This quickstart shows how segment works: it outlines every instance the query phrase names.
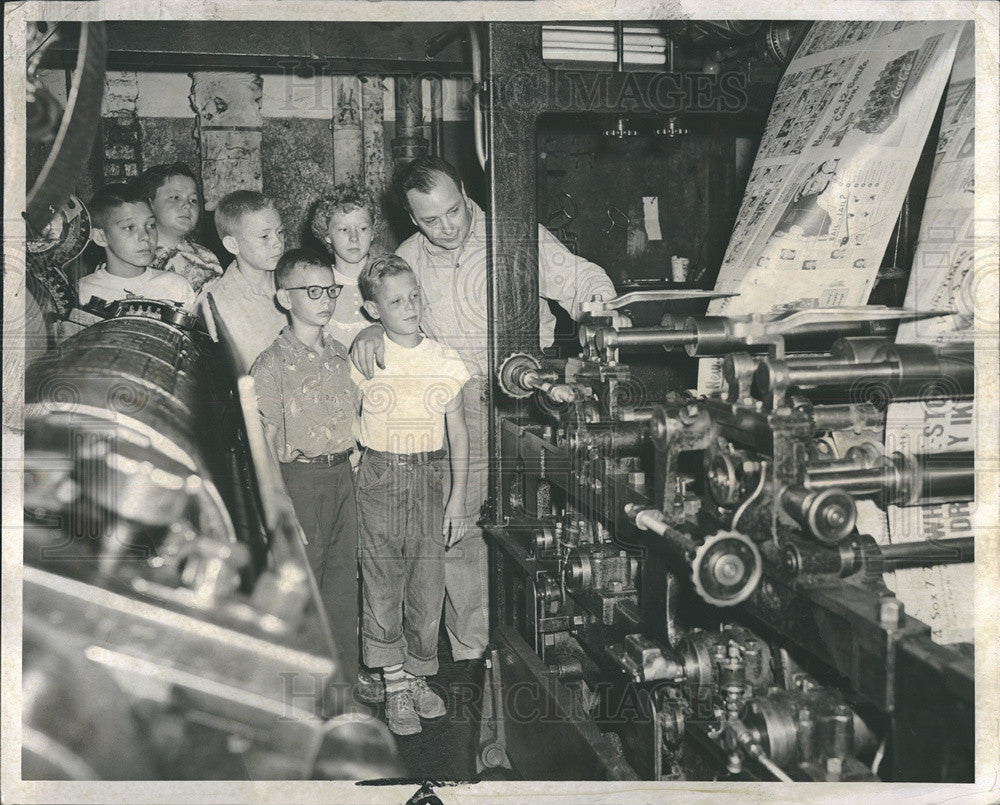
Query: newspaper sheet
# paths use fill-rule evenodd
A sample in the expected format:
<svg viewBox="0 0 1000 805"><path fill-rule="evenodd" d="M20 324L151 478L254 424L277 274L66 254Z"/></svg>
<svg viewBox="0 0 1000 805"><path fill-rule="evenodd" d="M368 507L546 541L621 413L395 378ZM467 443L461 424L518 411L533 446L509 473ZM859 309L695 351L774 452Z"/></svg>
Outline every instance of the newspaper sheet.
<svg viewBox="0 0 1000 805"><path fill-rule="evenodd" d="M974 638L974 590L975 565L965 564L900 570L885 575L885 581L904 604L908 613L931 626L933 639L938 643L972 642ZM942 399L893 404L889 407L886 426L886 453L918 454L971 451L975 449L975 404L973 400L949 400ZM887 511L888 533L873 534L877 541L898 543L974 536L973 502L956 502L932 505L903 507L889 506Z"/></svg>
<svg viewBox="0 0 1000 805"><path fill-rule="evenodd" d="M917 311L954 311L952 316L926 319L902 324L897 334L897 342L969 340L973 325L974 293L974 194L975 74L973 25L967 22L960 39L948 88L936 155L904 306Z"/></svg>
<svg viewBox="0 0 1000 805"><path fill-rule="evenodd" d="M897 335L897 342L951 342L971 339L973 323L974 117L974 45L972 24L966 25L960 38L946 98L941 131L904 306L919 311L953 310L953 315L903 324ZM886 580L911 613L931 626L934 639L940 643L972 642L974 629L973 564L899 570ZM927 453L975 451L975 406L971 400L927 400L891 405L887 414L886 452ZM973 536L973 502L963 502L938 505L888 508L888 539L899 542Z"/></svg>
<svg viewBox="0 0 1000 805"><path fill-rule="evenodd" d="M796 308L862 305L867 299L948 78L962 22L815 22L780 82L715 289L740 295L711 302L709 315L774 314ZM701 361L698 390L706 393L722 387L718 362Z"/></svg>

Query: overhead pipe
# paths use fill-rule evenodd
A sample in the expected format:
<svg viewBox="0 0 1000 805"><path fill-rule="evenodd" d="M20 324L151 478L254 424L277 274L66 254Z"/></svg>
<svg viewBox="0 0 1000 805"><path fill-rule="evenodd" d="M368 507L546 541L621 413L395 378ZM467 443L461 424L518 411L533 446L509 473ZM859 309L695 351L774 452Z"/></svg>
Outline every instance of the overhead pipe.
<svg viewBox="0 0 1000 805"><path fill-rule="evenodd" d="M391 141L393 161L398 165L412 160L428 153L429 145L423 134L423 118L422 91L420 79L413 76L398 76L395 81L396 119L396 137Z"/></svg>
<svg viewBox="0 0 1000 805"><path fill-rule="evenodd" d="M483 79L481 46L478 32L474 23L469 23L469 36L471 55L473 82L473 120L476 155L481 168L485 170L487 155L485 128L483 111L481 105L480 93L484 90Z"/></svg>
<svg viewBox="0 0 1000 805"><path fill-rule="evenodd" d="M441 76L429 77L430 101L430 138L431 152L436 156L443 158L444 154L443 98L443 88Z"/></svg>

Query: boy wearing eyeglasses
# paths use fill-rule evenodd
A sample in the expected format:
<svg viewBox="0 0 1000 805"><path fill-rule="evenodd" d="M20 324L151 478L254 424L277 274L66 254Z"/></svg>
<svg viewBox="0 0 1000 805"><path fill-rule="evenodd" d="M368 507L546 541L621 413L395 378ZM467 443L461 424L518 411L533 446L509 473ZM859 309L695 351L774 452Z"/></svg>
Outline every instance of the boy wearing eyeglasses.
<svg viewBox="0 0 1000 805"><path fill-rule="evenodd" d="M351 365L347 348L323 331L334 311L342 286L335 283L331 263L319 254L303 249L293 249L280 256L275 271L276 301L290 315L290 323L257 358L251 370L266 435L281 468L282 477L299 522L307 539L306 550L341 658L345 679L356 680L358 669L357 544L358 526L353 474L348 456L356 443L351 429L360 403L360 390L351 377Z"/></svg>

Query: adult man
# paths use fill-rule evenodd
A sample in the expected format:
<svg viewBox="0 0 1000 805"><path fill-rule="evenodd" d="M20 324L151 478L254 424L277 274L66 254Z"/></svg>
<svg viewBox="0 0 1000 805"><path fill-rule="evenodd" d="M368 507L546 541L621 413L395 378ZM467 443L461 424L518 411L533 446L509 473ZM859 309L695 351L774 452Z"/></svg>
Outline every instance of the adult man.
<svg viewBox="0 0 1000 805"><path fill-rule="evenodd" d="M395 189L419 232L403 242L395 252L411 266L421 285L425 301L422 328L428 336L457 350L472 376L464 391L465 414L469 432L470 454L464 533L453 539L445 564L446 586L445 622L455 661L479 659L484 653L488 638L488 585L487 550L480 530L474 526L488 491L488 360L486 238L484 211L467 197L460 176L453 166L438 157L419 157L401 168L394 179ZM615 288L602 268L570 253L549 231L538 226L540 343L543 348L553 344L555 320L544 299L553 299L562 305L574 318L580 318L580 304L596 297L614 298ZM378 326L361 331L350 351L359 370L371 377L375 360L381 365L385 345Z"/></svg>

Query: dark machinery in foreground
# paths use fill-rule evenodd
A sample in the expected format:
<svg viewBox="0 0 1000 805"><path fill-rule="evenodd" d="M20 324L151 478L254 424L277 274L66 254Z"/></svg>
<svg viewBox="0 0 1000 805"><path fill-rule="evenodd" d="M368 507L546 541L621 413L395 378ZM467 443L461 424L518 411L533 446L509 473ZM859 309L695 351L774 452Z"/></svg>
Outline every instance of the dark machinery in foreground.
<svg viewBox="0 0 1000 805"><path fill-rule="evenodd" d="M491 528L498 644L491 674L499 689L482 764L508 762L523 775L670 780L971 781L973 777L973 664L971 652L933 642L928 625L910 616L882 581L885 570L973 561L972 538L881 545L856 527L858 500L903 506L972 500L974 456L969 452L911 455L882 448L886 401L970 398L973 378L972 346L903 346L866 333L871 322L890 323L907 314L875 307L859 311L815 311L773 321L689 317L639 332L603 326L597 310L579 358L547 362L523 353L509 356L498 369L499 386L510 398L536 397L536 411L501 419L499 526ZM724 357L725 390L717 395L639 400L630 389L626 349L661 347ZM859 384L877 383L880 394L859 397ZM785 352L786 345L805 342L810 353Z"/></svg>
<svg viewBox="0 0 1000 805"><path fill-rule="evenodd" d="M257 444L260 429L246 426L247 377L238 382L224 351L177 308L148 300L129 300L116 305L116 316L89 327L31 365L26 372L24 496L25 521L23 778L32 779L332 779L385 777L398 773L391 739L381 722L354 712L297 533L298 525L276 506Z"/></svg>

